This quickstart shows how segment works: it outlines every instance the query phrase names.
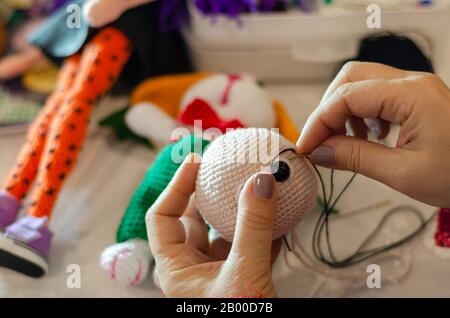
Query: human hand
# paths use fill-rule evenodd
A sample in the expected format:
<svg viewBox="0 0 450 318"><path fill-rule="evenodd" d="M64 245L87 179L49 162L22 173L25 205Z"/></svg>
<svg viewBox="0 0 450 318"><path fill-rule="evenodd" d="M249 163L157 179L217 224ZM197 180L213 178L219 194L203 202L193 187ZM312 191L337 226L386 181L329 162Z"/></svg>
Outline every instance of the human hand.
<svg viewBox="0 0 450 318"><path fill-rule="evenodd" d="M179 169L171 183L147 213L146 220L149 242L157 266L159 286L168 297L272 297L276 296L271 276L271 265L281 249L281 240L272 241L272 230L276 209L276 184L271 174L260 174L252 177L248 180L240 193L238 215L234 240L231 244L220 239L209 242L206 225L196 209L192 196L195 186L199 165L199 155L189 155Z"/></svg>
<svg viewBox="0 0 450 318"><path fill-rule="evenodd" d="M297 144L298 153L311 153L310 157L314 163L329 167L357 172L379 181L411 197L432 205L450 207L450 91L444 82L435 75L428 73L405 71L379 64L351 62L345 65L335 79L330 85L317 109L311 114L305 125ZM367 141L367 126L362 119L377 118L380 132L379 137L384 137L389 130L388 123L400 125L401 129L395 148L390 148L374 142ZM344 135L347 121L351 126L356 137Z"/></svg>

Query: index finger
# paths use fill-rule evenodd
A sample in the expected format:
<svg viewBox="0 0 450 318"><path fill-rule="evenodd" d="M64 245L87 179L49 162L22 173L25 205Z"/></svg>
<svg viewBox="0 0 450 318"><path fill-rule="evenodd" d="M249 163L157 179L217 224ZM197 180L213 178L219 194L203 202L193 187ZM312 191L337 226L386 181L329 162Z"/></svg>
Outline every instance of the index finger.
<svg viewBox="0 0 450 318"><path fill-rule="evenodd" d="M323 142L338 131L345 127L347 121L353 116L360 118L380 118L395 124L402 125L410 116L414 109L414 103L410 102L417 99L418 90L412 81L408 81L403 79L396 79L392 80L368 80L348 83L341 86L323 103L314 111L308 119L302 131L302 133L297 143L297 151L301 153L308 153L312 151Z"/></svg>
<svg viewBox="0 0 450 318"><path fill-rule="evenodd" d="M336 77L329 86L324 95L318 107L310 116L304 126L297 142L297 150L301 153L307 153L311 151L328 137L332 134L333 127L329 127L329 123L326 123L323 117L320 113L324 113L324 103L330 104L329 99L334 97L340 98L339 90L343 88L348 88L351 83L355 83L367 81L370 82L403 78L415 72L411 72L405 71L382 64L365 62L348 62L342 68ZM340 126L339 129L345 127L345 123L351 116L356 114L351 112L347 107L339 109L342 111L332 114L328 111L325 111L325 114L332 116L333 126ZM376 98L375 94L370 94L366 98L367 101L370 97ZM336 107L331 107L335 112ZM357 109L355 104L353 110Z"/></svg>
<svg viewBox="0 0 450 318"><path fill-rule="evenodd" d="M354 82L358 81L376 79L392 79L405 77L409 72L389 66L382 64L367 62L347 62L341 69L332 82L331 82L323 96L320 103L321 104L337 90L337 88L346 83Z"/></svg>
<svg viewBox="0 0 450 318"><path fill-rule="evenodd" d="M155 255L164 253L167 249L168 245L175 245L184 243L186 237L184 227L182 223L179 219L184 213L189 203L191 195L194 192L200 160L198 154L192 154L187 157L179 168L168 186L149 210L146 216L146 222L149 241L152 251Z"/></svg>

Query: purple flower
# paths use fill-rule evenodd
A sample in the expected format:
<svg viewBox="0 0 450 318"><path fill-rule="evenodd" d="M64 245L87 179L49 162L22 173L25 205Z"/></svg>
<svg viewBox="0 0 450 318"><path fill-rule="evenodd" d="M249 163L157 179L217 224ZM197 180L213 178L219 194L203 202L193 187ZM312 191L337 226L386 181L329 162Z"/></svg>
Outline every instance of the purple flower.
<svg viewBox="0 0 450 318"><path fill-rule="evenodd" d="M285 10L288 6L288 0L195 0L194 2L199 11L206 15L215 16L220 15L224 15L229 17L233 19L237 19L239 15L247 13L256 12L269 12Z"/></svg>
<svg viewBox="0 0 450 318"><path fill-rule="evenodd" d="M194 0L195 5L201 13L214 17L220 15L225 15L233 19L238 20L238 17L242 14L260 11L263 12L268 12L284 10L287 8L289 0ZM160 20L161 31L166 32L177 28L189 21L188 0L160 0L161 5ZM68 0L55 0L65 2Z"/></svg>
<svg viewBox="0 0 450 318"><path fill-rule="evenodd" d="M257 5L256 0L195 0L195 4L199 11L206 15L213 15L211 16L220 15L225 15L233 19L237 18L240 14L245 13L257 11L258 6Z"/></svg>

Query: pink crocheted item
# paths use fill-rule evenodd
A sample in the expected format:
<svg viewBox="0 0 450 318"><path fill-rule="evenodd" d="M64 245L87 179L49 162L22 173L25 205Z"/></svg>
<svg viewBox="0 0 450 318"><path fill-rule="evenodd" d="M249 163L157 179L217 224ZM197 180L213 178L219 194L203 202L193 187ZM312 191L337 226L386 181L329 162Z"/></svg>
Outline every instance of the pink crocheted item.
<svg viewBox="0 0 450 318"><path fill-rule="evenodd" d="M248 178L260 171L271 171L272 162L283 161L290 167L290 175L288 179L277 184L278 194L278 209L273 230L273 239L276 239L290 232L293 227L301 221L304 216L314 205L317 193L317 180L312 168L305 158L298 155L293 151L288 151L278 156L280 152L286 149L295 147L292 143L277 133L267 129L248 128L250 129L239 129L221 136L211 143L205 152L202 161L197 181L195 197L198 209L206 221L224 238L229 241L233 239L236 221L239 192Z"/></svg>
<svg viewBox="0 0 450 318"><path fill-rule="evenodd" d="M441 247L450 248L450 208L448 209L442 208L439 212L437 219L437 226L434 238L435 238L435 243L436 245Z"/></svg>

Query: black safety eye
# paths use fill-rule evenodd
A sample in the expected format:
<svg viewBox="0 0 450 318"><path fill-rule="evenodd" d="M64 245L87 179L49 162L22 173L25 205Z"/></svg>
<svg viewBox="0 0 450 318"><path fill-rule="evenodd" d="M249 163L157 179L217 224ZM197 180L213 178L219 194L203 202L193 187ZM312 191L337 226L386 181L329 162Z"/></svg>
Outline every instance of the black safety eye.
<svg viewBox="0 0 450 318"><path fill-rule="evenodd" d="M280 183L286 181L290 176L290 168L288 164L286 162L282 161L274 161L272 165L271 170L272 174L275 178L278 183Z"/></svg>

